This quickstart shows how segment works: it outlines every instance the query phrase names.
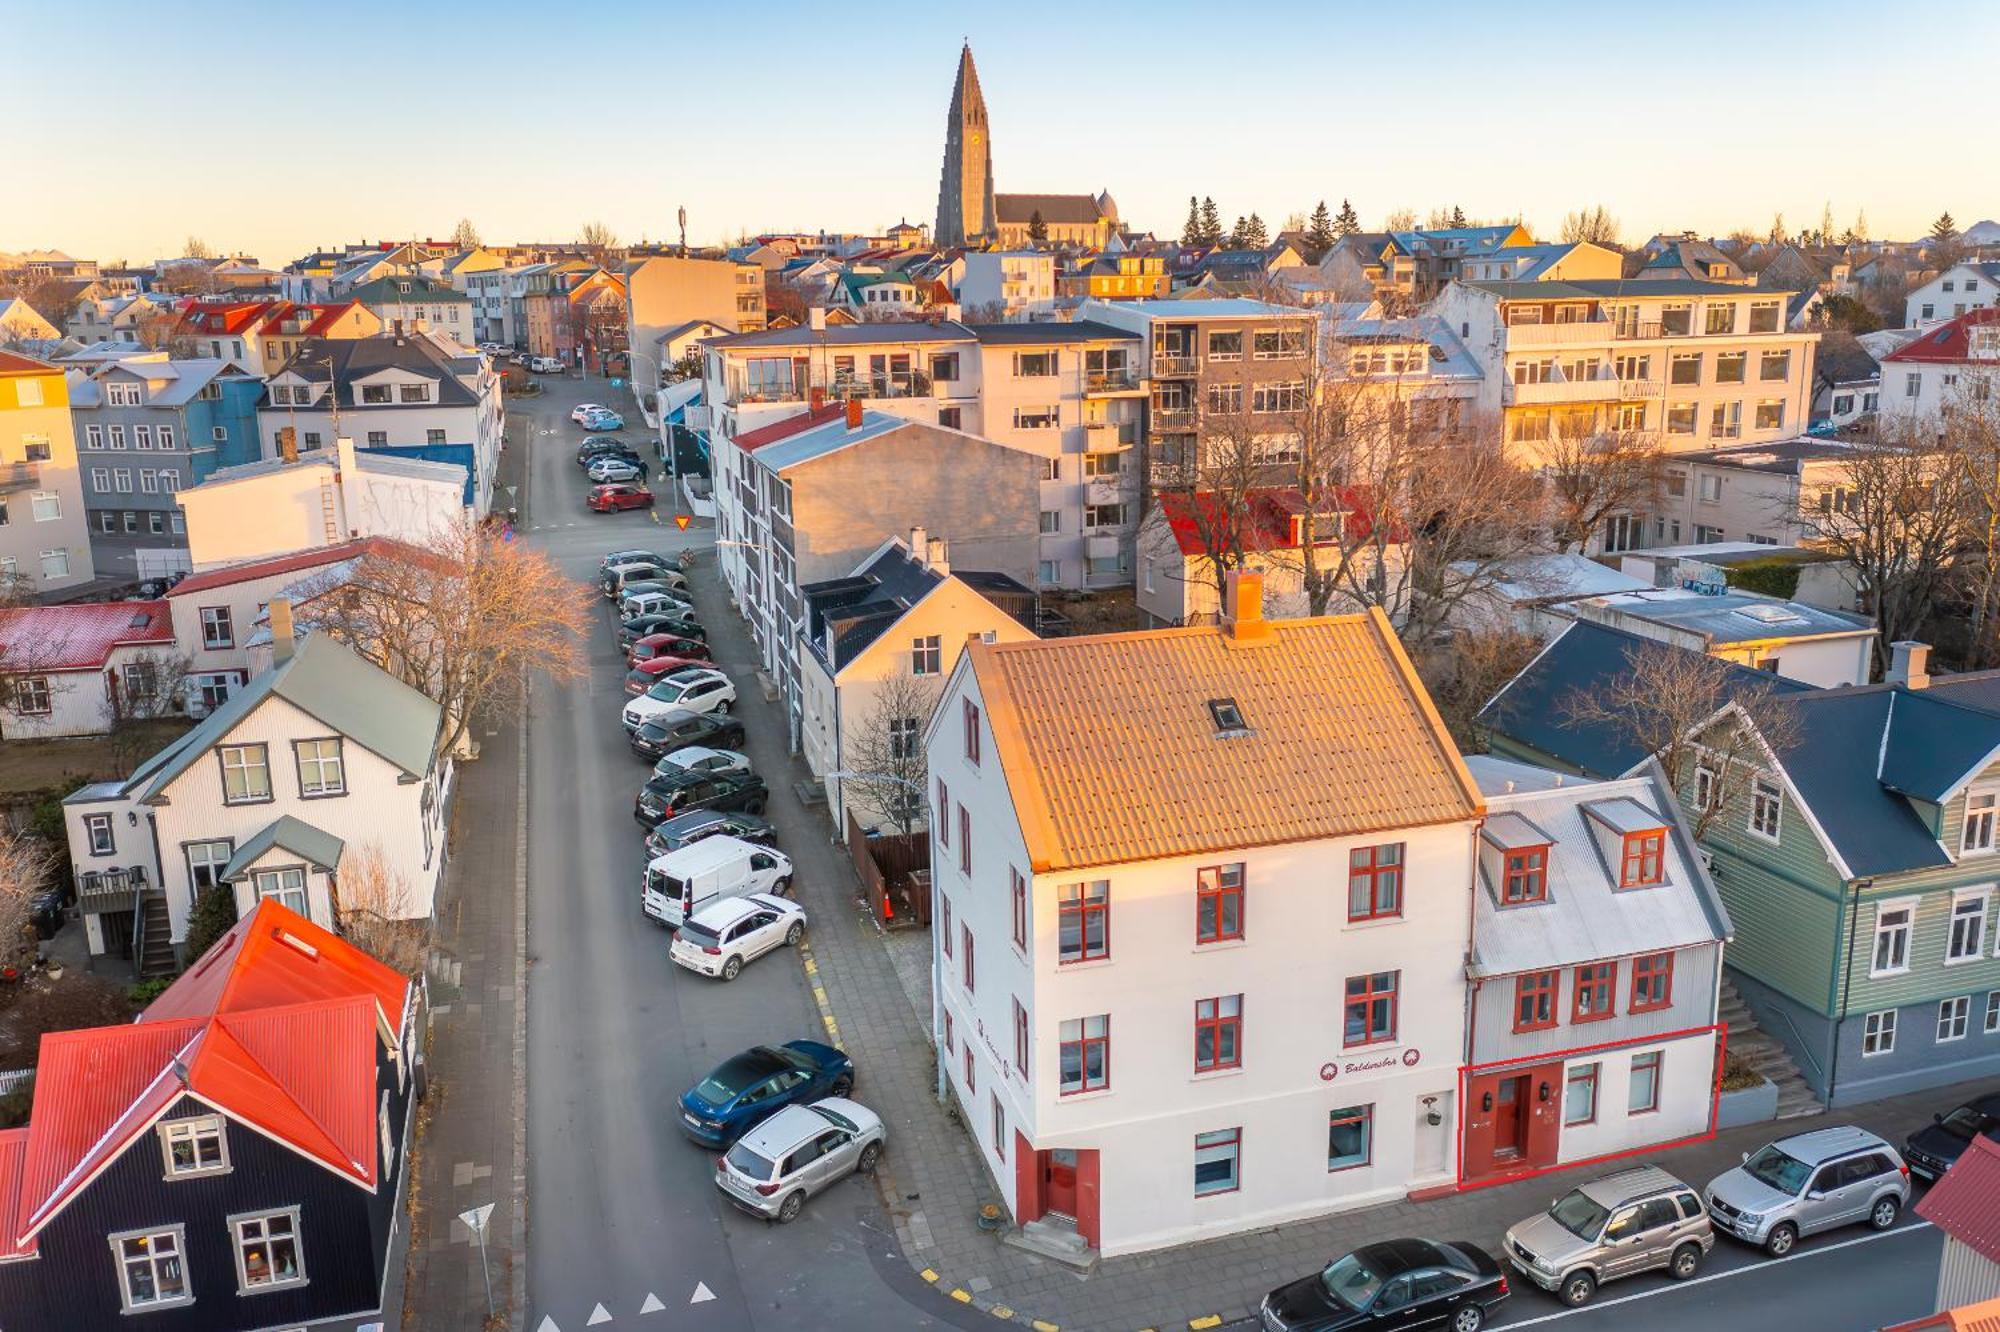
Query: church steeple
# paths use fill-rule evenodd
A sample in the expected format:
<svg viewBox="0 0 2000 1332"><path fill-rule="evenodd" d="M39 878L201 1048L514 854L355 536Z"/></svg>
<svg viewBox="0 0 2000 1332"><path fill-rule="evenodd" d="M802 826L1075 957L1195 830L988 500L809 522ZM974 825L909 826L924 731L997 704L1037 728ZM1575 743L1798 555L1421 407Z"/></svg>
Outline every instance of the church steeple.
<svg viewBox="0 0 2000 1332"><path fill-rule="evenodd" d="M937 244L945 246L975 245L993 239L997 232L986 107L968 41L962 51L949 111L935 234Z"/></svg>

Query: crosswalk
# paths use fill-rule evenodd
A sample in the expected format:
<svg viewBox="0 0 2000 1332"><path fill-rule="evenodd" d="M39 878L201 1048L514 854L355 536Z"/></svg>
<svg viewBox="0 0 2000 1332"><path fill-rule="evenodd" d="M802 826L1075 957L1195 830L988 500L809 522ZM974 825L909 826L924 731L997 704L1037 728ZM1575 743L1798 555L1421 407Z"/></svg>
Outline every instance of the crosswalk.
<svg viewBox="0 0 2000 1332"><path fill-rule="evenodd" d="M616 1322L616 1317L601 1301L594 1304L582 1326L593 1327ZM649 1291L637 1311L638 1316L665 1312L668 1307L656 1293ZM717 1296L705 1283L699 1281L686 1302L691 1306L716 1300ZM562 1325L551 1315L545 1313L534 1332L563 1332Z"/></svg>

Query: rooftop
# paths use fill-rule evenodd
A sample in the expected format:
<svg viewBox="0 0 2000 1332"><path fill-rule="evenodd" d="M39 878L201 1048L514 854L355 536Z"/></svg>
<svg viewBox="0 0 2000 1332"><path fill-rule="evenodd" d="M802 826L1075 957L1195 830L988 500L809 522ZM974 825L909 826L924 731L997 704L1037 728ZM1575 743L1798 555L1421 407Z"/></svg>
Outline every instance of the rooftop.
<svg viewBox="0 0 2000 1332"><path fill-rule="evenodd" d="M1739 284L1691 279L1578 279L1549 281L1462 281L1463 286L1492 294L1499 299L1533 302L1703 296L1745 298L1767 298L1785 293L1778 289L1751 288Z"/></svg>
<svg viewBox="0 0 2000 1332"><path fill-rule="evenodd" d="M165 600L28 606L0 610L0 656L6 659L8 672L61 672L102 670L114 649L123 646L170 645L174 640L169 606Z"/></svg>
<svg viewBox="0 0 2000 1332"><path fill-rule="evenodd" d="M1971 333L1973 329L2000 323L2000 307L1988 307L1975 309L1956 317L1933 329L1928 329L1883 358L1884 363L1908 364L1919 363L1953 363L1971 360Z"/></svg>
<svg viewBox="0 0 2000 1332"><path fill-rule="evenodd" d="M1865 618L1798 603L1735 590L1712 596L1684 588L1651 588L1597 597L1577 604L1578 613L1588 615L1598 610L1666 626L1701 636L1712 647L1737 643L1821 637L1872 635L1873 624Z"/></svg>

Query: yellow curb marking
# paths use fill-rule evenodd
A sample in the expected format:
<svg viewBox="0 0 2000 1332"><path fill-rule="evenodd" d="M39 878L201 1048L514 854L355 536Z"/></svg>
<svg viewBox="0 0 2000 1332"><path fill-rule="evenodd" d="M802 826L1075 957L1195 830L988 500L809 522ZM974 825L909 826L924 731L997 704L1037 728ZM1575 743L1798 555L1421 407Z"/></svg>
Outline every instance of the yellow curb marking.
<svg viewBox="0 0 2000 1332"><path fill-rule="evenodd" d="M951 1298L961 1303L970 1304L972 1300L972 1296L968 1292L961 1288L955 1288L949 1293Z"/></svg>
<svg viewBox="0 0 2000 1332"><path fill-rule="evenodd" d="M1032 1320L1031 1325L1035 1332L1060 1332L1059 1325L1041 1320Z"/></svg>
<svg viewBox="0 0 2000 1332"><path fill-rule="evenodd" d="M831 1007L826 993L823 987L815 985L813 991L816 1001L824 1008Z"/></svg>
<svg viewBox="0 0 2000 1332"><path fill-rule="evenodd" d="M804 967L808 975L816 975L818 971L816 963L808 954L804 961Z"/></svg>
<svg viewBox="0 0 2000 1332"><path fill-rule="evenodd" d="M1194 1332L1199 1332L1219 1326L1223 1320L1218 1313L1188 1320L1188 1327Z"/></svg>
<svg viewBox="0 0 2000 1332"><path fill-rule="evenodd" d="M997 1304L990 1307L988 1312L997 1319L1011 1320L1015 1312L1009 1307Z"/></svg>
<svg viewBox="0 0 2000 1332"><path fill-rule="evenodd" d="M925 1281L933 1283L939 1280L939 1274L933 1269L926 1268L921 1271L920 1275Z"/></svg>

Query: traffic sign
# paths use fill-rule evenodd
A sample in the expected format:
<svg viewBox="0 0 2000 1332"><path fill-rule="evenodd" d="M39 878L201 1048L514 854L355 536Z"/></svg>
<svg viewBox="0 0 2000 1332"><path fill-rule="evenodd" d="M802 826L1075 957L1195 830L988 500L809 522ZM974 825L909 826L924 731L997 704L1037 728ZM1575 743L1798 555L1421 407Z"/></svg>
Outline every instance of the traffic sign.
<svg viewBox="0 0 2000 1332"><path fill-rule="evenodd" d="M691 515L681 514L675 514L674 521L678 529L684 531L688 528L691 520Z"/></svg>
<svg viewBox="0 0 2000 1332"><path fill-rule="evenodd" d="M496 1205L489 1203L458 1214L458 1219L471 1231L476 1235L482 1235Z"/></svg>

